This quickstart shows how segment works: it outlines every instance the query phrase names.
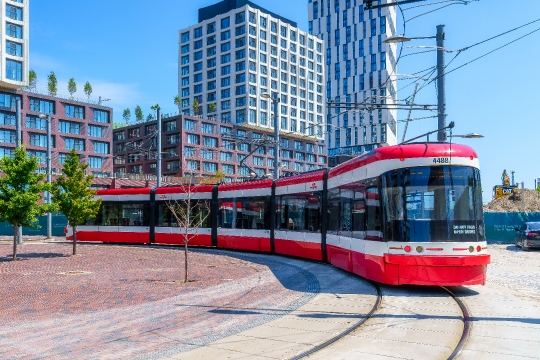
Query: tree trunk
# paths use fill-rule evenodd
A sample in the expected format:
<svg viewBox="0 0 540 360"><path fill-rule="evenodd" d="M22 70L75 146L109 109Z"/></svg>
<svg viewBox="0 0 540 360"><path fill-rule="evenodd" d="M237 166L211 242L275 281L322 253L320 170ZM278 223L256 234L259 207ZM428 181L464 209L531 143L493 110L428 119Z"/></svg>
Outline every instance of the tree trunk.
<svg viewBox="0 0 540 360"><path fill-rule="evenodd" d="M13 261L16 261L17 259L17 251L18 235L19 233L17 224L13 226L14 231L14 235L13 252Z"/></svg>
<svg viewBox="0 0 540 360"><path fill-rule="evenodd" d="M185 275L184 282L187 283L188 281L188 239L189 235L190 234L186 233L184 242L185 258Z"/></svg>
<svg viewBox="0 0 540 360"><path fill-rule="evenodd" d="M72 255L75 256L76 254L76 230L77 232L76 226L73 226L73 248Z"/></svg>

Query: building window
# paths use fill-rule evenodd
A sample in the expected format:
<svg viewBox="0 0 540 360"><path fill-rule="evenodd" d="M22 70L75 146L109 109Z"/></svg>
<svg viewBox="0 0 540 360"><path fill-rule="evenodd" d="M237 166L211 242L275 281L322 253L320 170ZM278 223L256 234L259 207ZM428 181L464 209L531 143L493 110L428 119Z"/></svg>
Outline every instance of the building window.
<svg viewBox="0 0 540 360"><path fill-rule="evenodd" d="M38 117L32 116L27 116L26 119L26 128L32 128L42 130L46 130L46 119L42 119Z"/></svg>
<svg viewBox="0 0 540 360"><path fill-rule="evenodd" d="M65 116L75 118L84 119L84 107L71 105L65 105Z"/></svg>
<svg viewBox="0 0 540 360"><path fill-rule="evenodd" d="M71 122L65 121L59 121L58 124L58 128L59 132L79 135L80 133L80 123Z"/></svg>
<svg viewBox="0 0 540 360"><path fill-rule="evenodd" d="M7 35L15 38L22 39L23 37L22 35L23 31L22 26L6 22L6 33Z"/></svg>
<svg viewBox="0 0 540 360"><path fill-rule="evenodd" d="M170 161L166 163L166 170L169 171L175 171L180 169L180 164L178 160L174 160L176 161Z"/></svg>
<svg viewBox="0 0 540 360"><path fill-rule="evenodd" d="M5 143L15 143L16 141L16 136L15 131L7 130L0 130L0 142Z"/></svg>
<svg viewBox="0 0 540 360"><path fill-rule="evenodd" d="M203 145L209 147L217 147L217 140L216 138L203 136Z"/></svg>
<svg viewBox="0 0 540 360"><path fill-rule="evenodd" d="M230 17L226 17L226 18L221 19L221 29L225 29L229 27L230 25Z"/></svg>
<svg viewBox="0 0 540 360"><path fill-rule="evenodd" d="M21 21L23 20L23 9L12 5L7 4L5 5L6 11L6 17L16 20Z"/></svg>
<svg viewBox="0 0 540 360"><path fill-rule="evenodd" d="M97 122L105 123L109 123L109 112L107 111L99 110L95 109L93 110L94 116L94 121Z"/></svg>
<svg viewBox="0 0 540 360"><path fill-rule="evenodd" d="M188 144L200 144L200 139L199 135L192 134L188 134L187 136L187 140Z"/></svg>
<svg viewBox="0 0 540 360"><path fill-rule="evenodd" d="M16 124L16 119L15 114L0 112L0 124L5 125L11 125L15 126Z"/></svg>
<svg viewBox="0 0 540 360"><path fill-rule="evenodd" d="M102 138L104 135L104 128L99 126L88 125L88 136Z"/></svg>
<svg viewBox="0 0 540 360"><path fill-rule="evenodd" d="M94 152L96 153L109 154L109 143L103 142L93 141L94 148Z"/></svg>
<svg viewBox="0 0 540 360"><path fill-rule="evenodd" d="M187 169L190 170L200 170L200 163L197 161L189 160L187 163Z"/></svg>
<svg viewBox="0 0 540 360"><path fill-rule="evenodd" d="M22 75L22 62L9 59L6 59L6 78L12 80L18 81L22 81L23 80Z"/></svg>
<svg viewBox="0 0 540 360"><path fill-rule="evenodd" d="M103 159L99 157L88 156L88 162L89 168L95 168L97 169L102 168L103 164Z"/></svg>
<svg viewBox="0 0 540 360"><path fill-rule="evenodd" d="M217 163L203 162L203 171L207 172L211 172L213 173L217 172Z"/></svg>
<svg viewBox="0 0 540 360"><path fill-rule="evenodd" d="M10 55L22 57L20 56L23 56L22 51L22 44L6 40L6 53Z"/></svg>
<svg viewBox="0 0 540 360"><path fill-rule="evenodd" d="M240 12L235 15L235 24L239 24L244 22L245 20L245 12Z"/></svg>

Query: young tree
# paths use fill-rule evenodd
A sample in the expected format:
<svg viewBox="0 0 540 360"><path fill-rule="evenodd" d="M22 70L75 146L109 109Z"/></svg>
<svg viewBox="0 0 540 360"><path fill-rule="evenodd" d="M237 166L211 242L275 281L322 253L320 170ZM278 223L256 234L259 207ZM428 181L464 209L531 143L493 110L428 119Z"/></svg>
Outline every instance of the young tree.
<svg viewBox="0 0 540 360"><path fill-rule="evenodd" d="M153 118L152 114L148 114L146 120L146 121L150 121L154 119Z"/></svg>
<svg viewBox="0 0 540 360"><path fill-rule="evenodd" d="M0 171L4 172L5 177L0 177L0 221L6 221L12 225L14 232L13 255L13 260L17 260L17 248L19 229L20 226L38 228L39 226L37 216L41 216L50 211L54 211L54 206L50 204L43 204L43 193L50 190L50 185L43 181L47 175L42 173L37 173L39 166L39 160L35 157L29 157L24 147L15 148L13 157L4 156L0 161Z"/></svg>
<svg viewBox="0 0 540 360"><path fill-rule="evenodd" d="M68 82L68 91L70 94L71 98L73 98L73 94L77 91L77 86L75 81L74 78L70 78Z"/></svg>
<svg viewBox="0 0 540 360"><path fill-rule="evenodd" d="M143 121L144 117L142 109L138 104L135 108L134 112L136 120L139 123Z"/></svg>
<svg viewBox="0 0 540 360"><path fill-rule="evenodd" d="M89 100L93 90L91 84L87 81L85 84L84 88L84 92L87 96L88 100Z"/></svg>
<svg viewBox="0 0 540 360"><path fill-rule="evenodd" d="M131 112L129 108L125 108L123 112L123 118L126 124L127 125L128 125L131 117Z"/></svg>
<svg viewBox="0 0 540 360"><path fill-rule="evenodd" d="M181 101L182 103L180 96L176 95L174 98L174 103L178 108L178 112L180 115L181 111Z"/></svg>
<svg viewBox="0 0 540 360"><path fill-rule="evenodd" d="M94 175L85 175L85 171L89 165L85 163L81 163L79 157L73 148L66 158L63 167L62 174L54 183L52 190L54 203L58 206L60 210L66 217L70 225L73 229L73 248L72 255L76 255L76 246L77 226L82 225L89 219L95 218L99 210L101 203L101 199L93 199L98 192L90 189Z"/></svg>
<svg viewBox="0 0 540 360"><path fill-rule="evenodd" d="M198 186L193 183L194 177L189 175L185 184L180 187L181 191L181 198L177 200L170 200L165 203L172 216L172 220L176 222L181 232L184 248L184 282L187 283L189 279L188 274L188 244L191 239L198 235L198 229L202 227L207 227L206 223L209 219L211 205L209 200L201 199L198 195Z"/></svg>
<svg viewBox="0 0 540 360"><path fill-rule="evenodd" d="M200 111L200 107L199 103L197 99L195 99L192 104L193 111L195 115L199 115Z"/></svg>
<svg viewBox="0 0 540 360"><path fill-rule="evenodd" d="M29 88L33 89L35 90L37 83L37 75L35 71L31 69L29 72L28 78L29 80Z"/></svg>
<svg viewBox="0 0 540 360"><path fill-rule="evenodd" d="M216 104L214 103L210 103L208 106L208 111L211 113L215 112L217 108Z"/></svg>
<svg viewBox="0 0 540 360"><path fill-rule="evenodd" d="M47 88L50 96L56 96L57 94L57 79L54 72L52 70L48 76L47 75L48 81Z"/></svg>

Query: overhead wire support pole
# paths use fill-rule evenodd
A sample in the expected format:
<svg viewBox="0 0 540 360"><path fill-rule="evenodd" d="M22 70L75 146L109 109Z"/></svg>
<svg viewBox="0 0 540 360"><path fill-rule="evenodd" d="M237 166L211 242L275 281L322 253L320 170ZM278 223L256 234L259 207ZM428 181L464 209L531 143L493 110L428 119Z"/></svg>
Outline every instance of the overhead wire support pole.
<svg viewBox="0 0 540 360"><path fill-rule="evenodd" d="M22 146L22 128L21 101L20 99L16 99L16 147ZM18 240L17 242L18 244L22 244L22 226L19 226Z"/></svg>
<svg viewBox="0 0 540 360"><path fill-rule="evenodd" d="M52 167L51 144L51 124L52 118L50 114L47 114L46 120L47 122L47 128L46 135L47 133L46 151L47 183L51 186L52 180ZM52 239L52 216L51 212L47 212L47 239ZM51 195L50 191L47 191L47 204L51 205Z"/></svg>
<svg viewBox="0 0 540 360"><path fill-rule="evenodd" d="M156 159L157 157L156 170L157 179L156 182L156 186L157 188L161 187L162 163L162 128L161 113L159 105L156 110L157 114L157 139L156 143L157 151Z"/></svg>
<svg viewBox="0 0 540 360"><path fill-rule="evenodd" d="M446 126L446 108L445 85L445 78L444 74L445 68L445 53L444 49L445 43L445 33L444 31L445 25L438 25L436 38L437 44L437 73L438 109L438 128L439 130L437 138L438 142L442 142L446 141L446 133L444 130Z"/></svg>

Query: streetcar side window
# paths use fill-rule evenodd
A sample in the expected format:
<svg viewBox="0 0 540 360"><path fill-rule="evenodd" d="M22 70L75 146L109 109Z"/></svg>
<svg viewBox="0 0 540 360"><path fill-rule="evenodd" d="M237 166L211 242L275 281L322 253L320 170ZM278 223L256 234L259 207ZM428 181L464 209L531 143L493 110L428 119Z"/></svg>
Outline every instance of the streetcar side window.
<svg viewBox="0 0 540 360"><path fill-rule="evenodd" d="M209 214L210 210L210 200L191 200L191 218L190 223L193 224L202 221L199 227L202 228L211 228L211 218ZM179 225L175 216L174 216L166 202L158 202L156 208L156 226L161 227L178 227ZM172 203L176 210L175 211L179 216L181 222L185 222L187 219L181 217L181 215L187 206L186 200L181 200L176 203Z"/></svg>
<svg viewBox="0 0 540 360"><path fill-rule="evenodd" d="M134 203L130 202L122 203L110 202L108 203L103 203L100 212L101 213L99 225L104 226L149 226L150 205L148 202L140 203Z"/></svg>
<svg viewBox="0 0 540 360"><path fill-rule="evenodd" d="M271 221L270 204L270 196L262 197L249 197L231 198L219 199L218 226L222 228L243 229L250 229L269 230Z"/></svg>
<svg viewBox="0 0 540 360"><path fill-rule="evenodd" d="M377 187L371 187L366 189L367 218L366 225L366 231L381 231L381 220L380 207L379 192Z"/></svg>
<svg viewBox="0 0 540 360"><path fill-rule="evenodd" d="M328 233L333 234L337 234L340 228L340 189L332 189L328 190L328 194L327 221L327 225Z"/></svg>
<svg viewBox="0 0 540 360"><path fill-rule="evenodd" d="M279 229L291 231L314 232L320 232L321 214L321 192L311 192L309 193L302 193L291 195L277 197L277 220L276 228Z"/></svg>

